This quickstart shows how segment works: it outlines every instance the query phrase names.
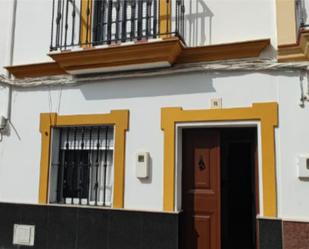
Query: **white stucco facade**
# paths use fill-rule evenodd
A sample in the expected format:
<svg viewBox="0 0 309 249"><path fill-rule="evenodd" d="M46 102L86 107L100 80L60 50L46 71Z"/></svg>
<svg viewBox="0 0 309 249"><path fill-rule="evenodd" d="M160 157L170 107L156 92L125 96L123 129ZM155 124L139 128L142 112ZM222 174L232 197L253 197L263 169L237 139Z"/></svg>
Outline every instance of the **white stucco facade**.
<svg viewBox="0 0 309 249"><path fill-rule="evenodd" d="M290 75L281 74L243 73L214 74L210 73L194 73L175 76L120 80L107 82L87 83L79 86L67 87L43 87L32 89L17 89L13 90L11 127L9 136L4 136L0 146L1 163L0 168L0 197L3 202L16 202L37 203L40 171L41 135L39 131L39 115L43 112L57 112L62 115L108 113L112 110L126 109L130 111L130 127L127 133L125 169L125 208L131 209L154 210L161 211L163 207L163 135L160 125L161 118L160 113L160 107L182 107L186 109L210 109L210 98L221 97L223 101L223 108L248 107L257 102L279 102L279 126L276 132L276 156L279 217L307 219L309 203L306 197L309 193L306 186L308 182L300 180L297 175L297 155L308 153L309 142L305 138L308 134L306 122L308 122L308 107L303 108L299 106L300 91L298 73ZM135 175L135 153L142 150L150 152L152 163L151 180L144 182L138 180Z"/></svg>
<svg viewBox="0 0 309 249"><path fill-rule="evenodd" d="M297 175L297 157L302 154L309 154L309 104L305 103L304 107L299 106L301 94L299 72L278 71L273 73L239 72L212 73L207 71L191 73L131 79L112 80L101 82L87 82L73 86L50 86L30 88L13 87L10 129L4 134L0 143L0 202L38 203L41 150L41 135L39 131L40 113L53 112L63 115L108 113L112 110L125 109L130 111L129 129L126 135L125 182L125 208L132 209L163 211L163 133L161 129L161 107L181 107L185 109L210 109L210 99L217 97L222 98L223 108L250 107L253 103L266 102L277 102L279 106L279 125L276 131L276 160L278 216L282 218L309 220L309 182L300 180ZM185 16L186 30L186 40L189 46L206 45L269 38L272 45L262 53L263 57L272 58L276 53L275 49L277 45L276 36L275 0L218 0L185 0L189 14ZM48 55L50 40L51 1L25 0L18 1L16 17L16 30L14 43L10 44L11 20L12 2L8 0L0 0L0 25L2 29L0 39L0 73L7 72L2 68L10 62L10 45L14 46L13 53L13 65L50 61ZM148 151L152 157L151 178L146 181L139 181L135 175L135 154L139 151ZM0 89L0 115L6 115L8 95L8 89L4 84ZM198 29L201 33L195 34Z"/></svg>

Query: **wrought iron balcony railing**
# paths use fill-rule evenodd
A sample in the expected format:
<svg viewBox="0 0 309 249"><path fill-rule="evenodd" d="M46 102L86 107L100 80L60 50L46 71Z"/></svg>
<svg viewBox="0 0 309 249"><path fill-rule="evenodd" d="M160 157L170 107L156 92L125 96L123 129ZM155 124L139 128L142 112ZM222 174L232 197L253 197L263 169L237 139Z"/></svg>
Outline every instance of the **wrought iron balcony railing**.
<svg viewBox="0 0 309 249"><path fill-rule="evenodd" d="M184 0L83 0L53 0L52 13L51 40L50 51L67 50L77 47L83 47L115 44L127 42L169 37L170 36L177 36L183 40L184 28L184 17L185 11L184 4Z"/></svg>
<svg viewBox="0 0 309 249"><path fill-rule="evenodd" d="M296 17L296 21L297 29L309 28L309 23L307 21L308 14L307 13L307 7L309 11L309 6L306 6L306 5L304 0L297 0L295 1Z"/></svg>

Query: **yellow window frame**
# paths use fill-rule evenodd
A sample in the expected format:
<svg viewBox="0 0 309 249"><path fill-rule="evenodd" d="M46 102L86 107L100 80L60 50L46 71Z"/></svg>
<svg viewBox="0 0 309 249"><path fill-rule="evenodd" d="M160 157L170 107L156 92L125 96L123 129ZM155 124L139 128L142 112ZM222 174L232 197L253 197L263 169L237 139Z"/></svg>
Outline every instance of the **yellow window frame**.
<svg viewBox="0 0 309 249"><path fill-rule="evenodd" d="M42 113L40 116L41 147L40 179L39 186L39 204L48 204L49 178L51 143L51 132L53 127L66 126L100 125L113 125L115 130L114 166L114 185L113 208L124 208L124 200L125 154L125 150L126 132L129 128L129 110L114 110L107 114L81 115L59 115L56 113Z"/></svg>

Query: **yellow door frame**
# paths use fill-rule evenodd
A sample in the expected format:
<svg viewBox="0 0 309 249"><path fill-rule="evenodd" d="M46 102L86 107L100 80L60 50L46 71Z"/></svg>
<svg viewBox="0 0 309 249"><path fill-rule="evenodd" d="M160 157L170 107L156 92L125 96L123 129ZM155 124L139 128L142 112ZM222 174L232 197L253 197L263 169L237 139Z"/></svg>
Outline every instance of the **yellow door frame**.
<svg viewBox="0 0 309 249"><path fill-rule="evenodd" d="M48 204L49 178L51 143L51 132L53 127L70 126L95 125L114 125L115 132L114 159L114 181L113 208L124 208L124 192L125 158L125 144L126 132L129 128L129 110L114 110L107 114L83 115L59 115L56 113L42 113L40 116L40 128L42 144L41 147L40 181L39 188L39 204Z"/></svg>
<svg viewBox="0 0 309 249"><path fill-rule="evenodd" d="M277 217L277 201L276 178L275 153L275 129L278 125L278 105L275 101L268 103L255 103L250 107L241 108L221 109L191 110L184 110L181 108L161 108L161 127L164 132L164 171L163 194L163 205L164 211L172 212L175 208L175 161L176 139L176 123L209 122L240 121L259 121L261 128L262 167L263 195L263 202L264 216L269 217Z"/></svg>

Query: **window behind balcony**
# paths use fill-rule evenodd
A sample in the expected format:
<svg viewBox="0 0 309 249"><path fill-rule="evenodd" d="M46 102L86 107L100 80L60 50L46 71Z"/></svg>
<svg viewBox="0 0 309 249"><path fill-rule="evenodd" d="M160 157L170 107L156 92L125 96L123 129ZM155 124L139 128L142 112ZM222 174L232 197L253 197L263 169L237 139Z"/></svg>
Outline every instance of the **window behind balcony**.
<svg viewBox="0 0 309 249"><path fill-rule="evenodd" d="M158 32L157 28L158 12L158 5L156 0L123 1L108 1L94 0L93 21L93 36L92 40L94 45L101 44L109 44L113 42L123 42L135 40L135 39L140 40L144 38L156 38Z"/></svg>
<svg viewBox="0 0 309 249"><path fill-rule="evenodd" d="M113 164L114 130L112 126L98 126L92 127L86 126L84 127L65 127L53 129L52 152L50 176L50 193L49 197L50 203L57 203L73 205L87 205L108 206L112 206L113 178Z"/></svg>

